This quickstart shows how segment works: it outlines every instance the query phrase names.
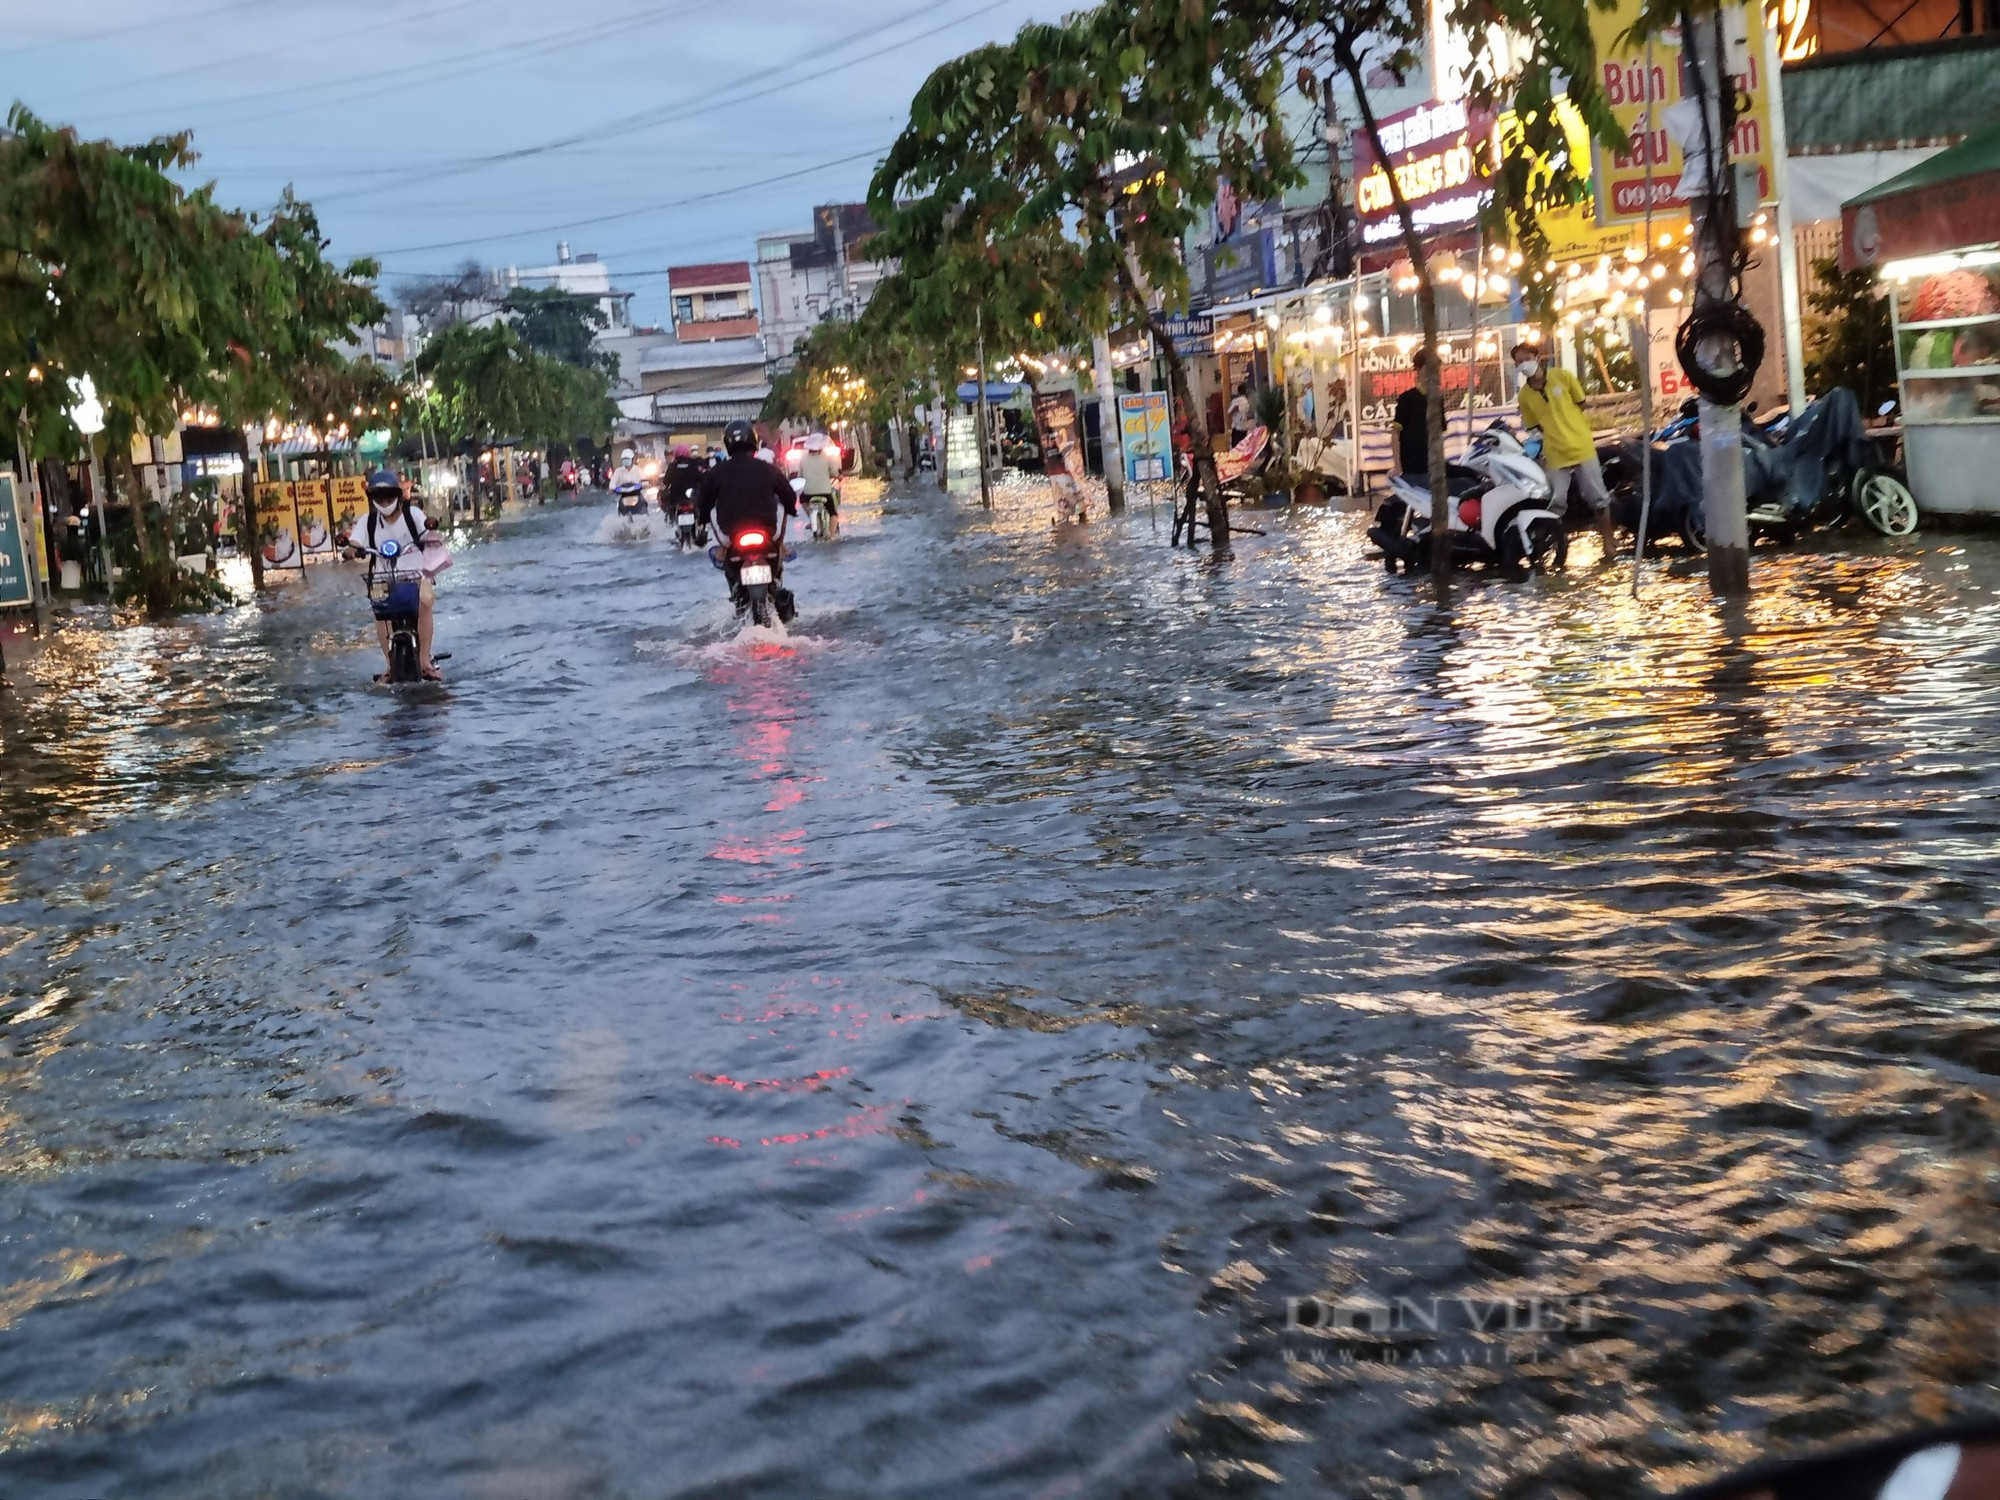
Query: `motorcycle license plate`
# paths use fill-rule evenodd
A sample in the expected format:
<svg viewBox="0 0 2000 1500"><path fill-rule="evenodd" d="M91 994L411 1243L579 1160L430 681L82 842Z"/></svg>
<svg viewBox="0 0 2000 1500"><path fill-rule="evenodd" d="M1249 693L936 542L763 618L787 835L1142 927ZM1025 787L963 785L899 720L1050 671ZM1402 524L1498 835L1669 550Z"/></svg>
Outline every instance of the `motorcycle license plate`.
<svg viewBox="0 0 2000 1500"><path fill-rule="evenodd" d="M740 572L740 581L745 585L768 584L772 582L772 570L768 565L745 565Z"/></svg>

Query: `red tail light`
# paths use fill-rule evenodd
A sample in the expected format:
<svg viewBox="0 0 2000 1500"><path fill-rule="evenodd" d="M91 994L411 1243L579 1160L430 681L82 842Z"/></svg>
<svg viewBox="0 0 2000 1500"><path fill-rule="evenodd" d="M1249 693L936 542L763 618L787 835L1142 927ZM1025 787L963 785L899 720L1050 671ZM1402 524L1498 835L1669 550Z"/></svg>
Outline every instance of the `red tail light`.
<svg viewBox="0 0 2000 1500"><path fill-rule="evenodd" d="M767 543L768 539L765 533L755 530L749 530L738 535L733 544L738 550L749 550L764 547Z"/></svg>

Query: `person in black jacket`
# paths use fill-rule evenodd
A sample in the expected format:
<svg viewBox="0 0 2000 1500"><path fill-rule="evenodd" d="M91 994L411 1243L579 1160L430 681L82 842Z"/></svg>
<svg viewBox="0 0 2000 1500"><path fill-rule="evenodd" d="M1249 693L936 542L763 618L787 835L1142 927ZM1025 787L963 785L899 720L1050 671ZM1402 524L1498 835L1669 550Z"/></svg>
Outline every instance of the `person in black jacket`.
<svg viewBox="0 0 2000 1500"><path fill-rule="evenodd" d="M660 505L670 524L684 496L692 502L696 500L704 469L687 444L676 445L672 458L663 474Z"/></svg>
<svg viewBox="0 0 2000 1500"><path fill-rule="evenodd" d="M729 423L724 436L727 457L702 476L697 493L697 511L703 526L713 525L719 541L727 544L744 530L762 528L773 541L780 535L783 517L798 515L797 497L784 473L775 465L755 457L757 440L750 422L739 420ZM726 567L728 585L733 598L739 582L735 565ZM782 556L774 559L774 581L782 578Z"/></svg>

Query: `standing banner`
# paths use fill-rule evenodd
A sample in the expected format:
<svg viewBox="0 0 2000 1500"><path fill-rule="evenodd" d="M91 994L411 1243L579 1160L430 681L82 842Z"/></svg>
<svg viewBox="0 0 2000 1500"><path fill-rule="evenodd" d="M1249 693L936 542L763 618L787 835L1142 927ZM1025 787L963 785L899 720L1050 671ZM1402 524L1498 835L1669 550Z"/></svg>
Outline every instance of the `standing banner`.
<svg viewBox="0 0 2000 1500"><path fill-rule="evenodd" d="M1034 410L1042 448L1045 474L1054 489L1059 516L1085 519L1085 496L1079 479L1085 471L1084 457L1079 439L1077 398L1073 391L1034 395Z"/></svg>
<svg viewBox="0 0 2000 1500"><path fill-rule="evenodd" d="M17 481L13 473L0 473L0 608L32 605L35 601L35 584L21 522Z"/></svg>
<svg viewBox="0 0 2000 1500"><path fill-rule="evenodd" d="M1627 144L1621 152L1594 146L1597 219L1602 225L1646 216L1649 163L1653 213L1689 207L1678 187L1686 165L1675 125L1690 122L1699 129L1699 106L1687 96L1678 28L1636 47L1625 34L1639 20L1640 0L1620 0L1613 10L1589 9L1603 95L1625 133ZM1745 6L1749 44L1745 71L1734 76L1738 117L1727 153L1733 162L1757 164L1759 202L1772 201L1775 187L1770 120L1771 89L1765 62L1762 4Z"/></svg>
<svg viewBox="0 0 2000 1500"><path fill-rule="evenodd" d="M267 567L297 570L305 566L299 540L299 524L294 501L294 486L287 482L261 482L256 485L257 507L262 536L258 539Z"/></svg>
<svg viewBox="0 0 2000 1500"><path fill-rule="evenodd" d="M337 539L347 536L356 522L364 516L368 507L365 478L361 476L348 476L331 480L332 535Z"/></svg>
<svg viewBox="0 0 2000 1500"><path fill-rule="evenodd" d="M309 561L329 560L333 554L333 525L328 480L319 479L296 482L293 487L301 554Z"/></svg>
<svg viewBox="0 0 2000 1500"><path fill-rule="evenodd" d="M1168 398L1165 392L1120 395L1117 399L1127 483L1166 481L1171 476L1172 453Z"/></svg>

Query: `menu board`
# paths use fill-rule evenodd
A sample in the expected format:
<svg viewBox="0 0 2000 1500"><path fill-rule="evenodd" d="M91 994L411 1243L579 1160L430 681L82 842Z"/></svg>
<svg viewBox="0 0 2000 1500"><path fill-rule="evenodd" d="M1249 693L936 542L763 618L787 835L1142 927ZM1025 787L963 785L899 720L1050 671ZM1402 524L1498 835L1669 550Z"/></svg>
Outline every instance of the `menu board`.
<svg viewBox="0 0 2000 1500"><path fill-rule="evenodd" d="M294 485L286 482L263 482L256 485L256 501L260 534L259 540L266 567L281 569L302 569L305 565L299 539L299 524L294 501Z"/></svg>
<svg viewBox="0 0 2000 1500"><path fill-rule="evenodd" d="M1919 424L2000 419L2000 267L1976 267L1960 265L1896 285L1898 369L1901 375L1905 421Z"/></svg>

